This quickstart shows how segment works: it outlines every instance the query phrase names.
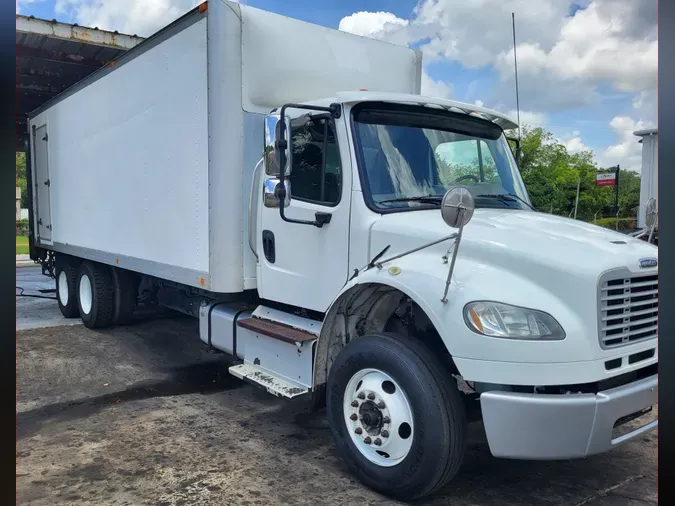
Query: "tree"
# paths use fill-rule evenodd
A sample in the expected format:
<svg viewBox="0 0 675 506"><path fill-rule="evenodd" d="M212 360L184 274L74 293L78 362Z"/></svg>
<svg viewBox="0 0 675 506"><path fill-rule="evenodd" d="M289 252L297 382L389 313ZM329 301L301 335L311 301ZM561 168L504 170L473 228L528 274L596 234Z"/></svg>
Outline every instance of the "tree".
<svg viewBox="0 0 675 506"><path fill-rule="evenodd" d="M19 187L21 190L21 208L28 208L27 195L26 167L26 157L24 152L16 152L16 187Z"/></svg>
<svg viewBox="0 0 675 506"><path fill-rule="evenodd" d="M535 128L523 127L522 134L519 167L533 205L542 211L567 216L573 211L576 197L577 183L580 183L579 203L576 216L580 219L591 220L596 213L600 216L614 216L615 187L601 187L595 185L595 178L599 169L592 151L586 150L576 153L569 153L564 145L556 140L552 133L540 127ZM631 217L636 214L639 203L640 176L637 172L621 169L619 179L619 207L621 216ZM514 137L514 131L506 134Z"/></svg>

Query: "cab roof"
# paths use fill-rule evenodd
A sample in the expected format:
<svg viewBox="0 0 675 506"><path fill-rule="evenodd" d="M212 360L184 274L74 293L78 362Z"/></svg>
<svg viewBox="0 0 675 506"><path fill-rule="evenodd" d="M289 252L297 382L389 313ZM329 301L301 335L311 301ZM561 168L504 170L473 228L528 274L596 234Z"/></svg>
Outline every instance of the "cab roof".
<svg viewBox="0 0 675 506"><path fill-rule="evenodd" d="M413 94L367 91L346 91L337 93L335 97L312 101L313 104L325 103L325 105L335 102L346 104L361 102L381 102L411 104L463 114L481 118L495 123L504 130L517 129L519 124L502 113L475 105L446 99Z"/></svg>

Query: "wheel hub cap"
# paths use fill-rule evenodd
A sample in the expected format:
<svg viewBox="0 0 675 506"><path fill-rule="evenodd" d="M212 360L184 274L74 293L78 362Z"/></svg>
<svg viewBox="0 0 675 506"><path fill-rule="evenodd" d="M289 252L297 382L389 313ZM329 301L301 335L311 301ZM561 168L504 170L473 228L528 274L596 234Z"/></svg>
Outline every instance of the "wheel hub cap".
<svg viewBox="0 0 675 506"><path fill-rule="evenodd" d="M63 306L67 306L69 299L69 294L68 287L67 276L65 271L60 271L58 279L58 293L60 301Z"/></svg>
<svg viewBox="0 0 675 506"><path fill-rule="evenodd" d="M409 454L413 440L413 419L411 407L406 394L388 374L376 369L365 369L355 374L350 380L345 391L343 406L346 426L353 443L362 455L375 464L385 467L393 466L401 462Z"/></svg>
<svg viewBox="0 0 675 506"><path fill-rule="evenodd" d="M89 278L86 274L80 277L79 290L79 299L81 307L85 314L90 314L92 307L93 300L92 291L92 286Z"/></svg>

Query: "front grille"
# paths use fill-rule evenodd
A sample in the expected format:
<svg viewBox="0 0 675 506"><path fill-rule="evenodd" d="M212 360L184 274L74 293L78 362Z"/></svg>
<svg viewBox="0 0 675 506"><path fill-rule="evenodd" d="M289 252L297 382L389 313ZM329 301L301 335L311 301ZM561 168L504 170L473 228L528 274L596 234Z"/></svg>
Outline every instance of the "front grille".
<svg viewBox="0 0 675 506"><path fill-rule="evenodd" d="M600 318L599 331L600 344L605 349L618 347L657 337L658 319L658 274L630 276L626 271L626 276L618 277L614 276L601 281L599 295Z"/></svg>

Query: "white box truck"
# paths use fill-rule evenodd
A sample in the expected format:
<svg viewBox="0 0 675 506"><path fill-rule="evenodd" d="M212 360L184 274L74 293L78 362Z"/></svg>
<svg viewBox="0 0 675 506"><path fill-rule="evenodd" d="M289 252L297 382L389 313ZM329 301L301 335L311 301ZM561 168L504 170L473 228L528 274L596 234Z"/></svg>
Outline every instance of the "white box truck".
<svg viewBox="0 0 675 506"><path fill-rule="evenodd" d="M657 401L658 249L644 242L602 228L534 211L503 131L518 126L505 116L478 106L420 95L421 55L413 50L320 27L222 0L213 0L192 11L31 114L31 257L56 279L59 308L66 317L80 318L90 328L126 323L137 308L147 305L165 306L197 317L202 341L232 356L231 373L283 397L307 396L312 407L324 406L337 449L353 473L369 487L400 500L432 494L451 480L463 462L467 423L480 416L493 456L516 459L568 459L597 454L654 429L658 421L645 418Z"/></svg>

